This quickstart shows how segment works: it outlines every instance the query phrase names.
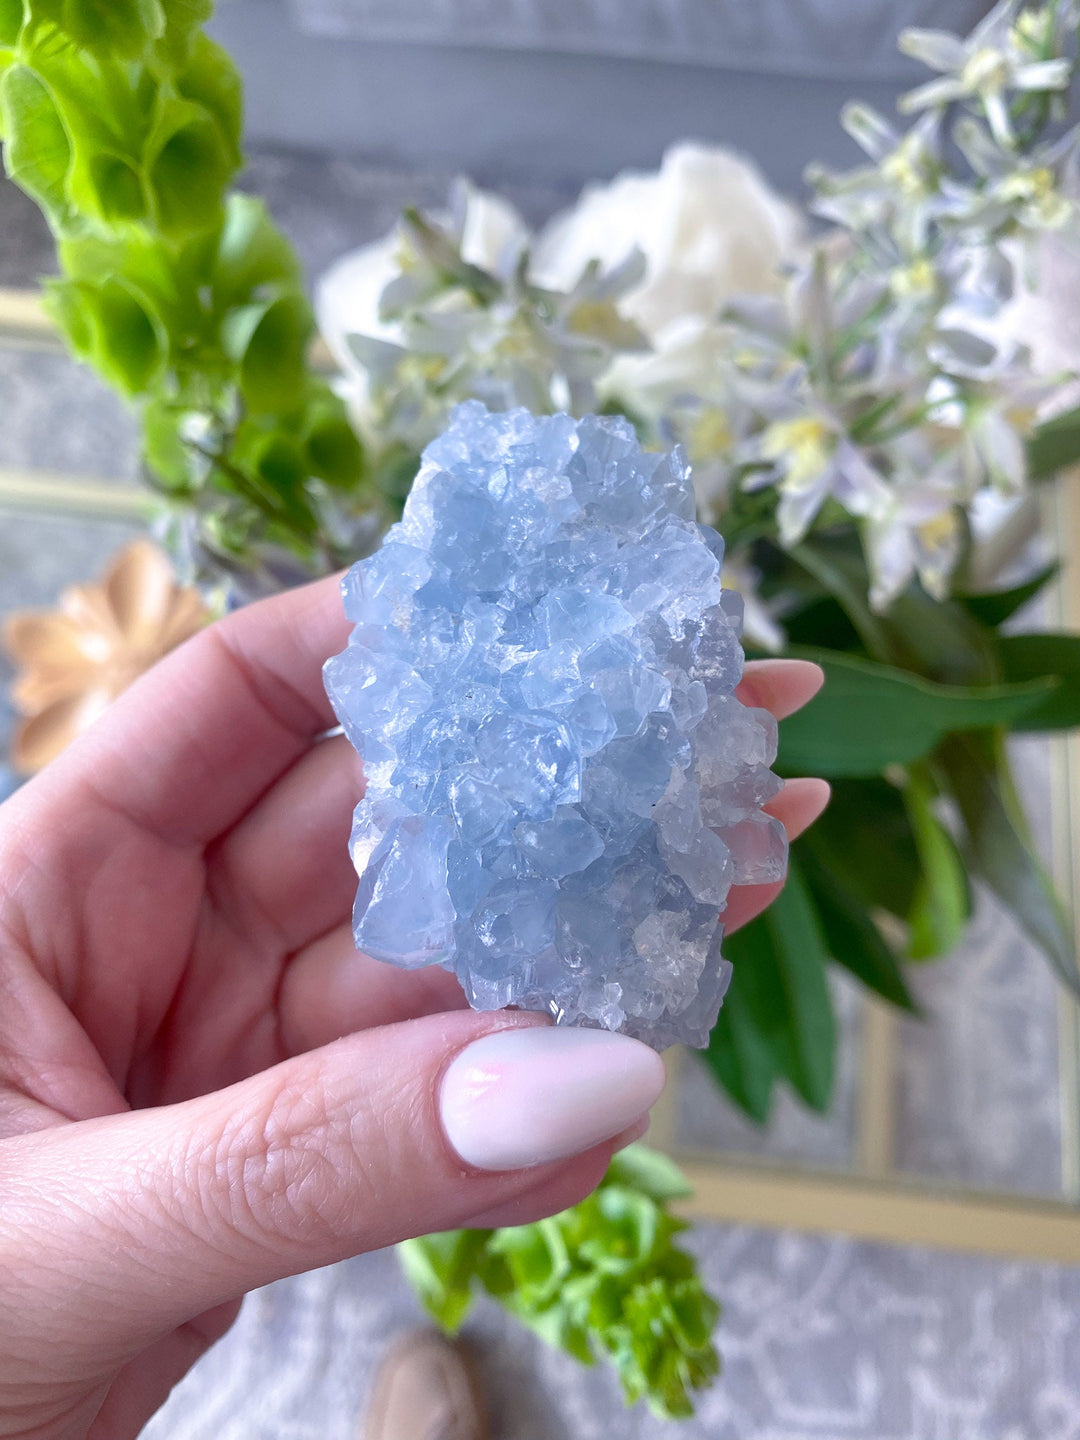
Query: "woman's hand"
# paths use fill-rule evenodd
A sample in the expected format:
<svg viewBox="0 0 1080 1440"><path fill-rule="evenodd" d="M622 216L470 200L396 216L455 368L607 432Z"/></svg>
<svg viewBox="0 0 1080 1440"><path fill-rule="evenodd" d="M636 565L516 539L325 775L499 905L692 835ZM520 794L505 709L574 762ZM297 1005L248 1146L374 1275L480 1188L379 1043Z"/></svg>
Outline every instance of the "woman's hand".
<svg viewBox="0 0 1080 1440"><path fill-rule="evenodd" d="M0 809L0 1437L125 1439L134 1436L190 1365L232 1322L242 1293L280 1277L429 1231L525 1222L574 1204L590 1190L663 1082L658 1059L637 1042L592 1032L553 1031L539 1015L469 1012L454 978L437 967L408 973L355 954L348 922L356 880L346 850L351 811L362 789L361 764L344 738L319 738L334 721L321 686L320 665L348 636L333 579L255 605L198 635L144 677L70 750ZM819 687L820 671L799 661L748 666L741 697L785 716ZM790 782L769 809L796 835L825 807L827 786L813 780ZM478 1099L456 1058L470 1044L498 1032L487 1048L496 1083ZM774 898L778 885L733 892L727 924L744 923ZM558 1087L578 1086L579 1103L559 1111ZM545 1105L529 1100L546 1075Z"/></svg>

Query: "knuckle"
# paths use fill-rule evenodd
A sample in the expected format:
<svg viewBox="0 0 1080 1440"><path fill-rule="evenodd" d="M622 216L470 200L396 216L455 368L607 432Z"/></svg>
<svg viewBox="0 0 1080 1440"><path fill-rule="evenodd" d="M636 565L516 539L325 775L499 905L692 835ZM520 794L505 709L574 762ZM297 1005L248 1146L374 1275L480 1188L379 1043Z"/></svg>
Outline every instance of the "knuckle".
<svg viewBox="0 0 1080 1440"><path fill-rule="evenodd" d="M273 1086L256 1107L228 1122L217 1142L202 1159L204 1182L218 1198L218 1206L228 1227L262 1244L288 1244L307 1249L337 1242L356 1229L363 1212L368 1170L358 1151L358 1118L351 1109L335 1102L324 1086L289 1077Z"/></svg>

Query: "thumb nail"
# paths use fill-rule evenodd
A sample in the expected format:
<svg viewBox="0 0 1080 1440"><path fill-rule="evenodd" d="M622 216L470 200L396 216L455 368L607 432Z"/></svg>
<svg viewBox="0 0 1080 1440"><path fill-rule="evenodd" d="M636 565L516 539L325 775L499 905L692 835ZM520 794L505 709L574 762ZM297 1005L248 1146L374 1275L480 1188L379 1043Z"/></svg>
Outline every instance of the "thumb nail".
<svg viewBox="0 0 1080 1440"><path fill-rule="evenodd" d="M446 1070L439 1093L440 1114L447 1140L464 1162L478 1169L495 1171L525 1168L569 1157L621 1133L644 1115L660 1096L666 1077L661 1057L640 1041L606 1031L544 1026L499 1031L472 1043L459 1053Z"/></svg>

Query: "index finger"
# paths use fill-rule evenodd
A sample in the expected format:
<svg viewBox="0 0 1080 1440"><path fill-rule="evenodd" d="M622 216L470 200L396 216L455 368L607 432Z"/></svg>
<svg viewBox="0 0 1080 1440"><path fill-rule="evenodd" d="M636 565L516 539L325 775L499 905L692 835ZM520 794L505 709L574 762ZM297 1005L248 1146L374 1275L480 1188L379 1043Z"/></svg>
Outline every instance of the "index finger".
<svg viewBox="0 0 1080 1440"><path fill-rule="evenodd" d="M336 575L247 606L201 632L162 660L119 697L98 721L33 783L62 799L73 782L87 786L94 798L144 831L175 845L204 845L234 825L335 719L323 688L321 672L325 659L345 644L348 631Z"/></svg>

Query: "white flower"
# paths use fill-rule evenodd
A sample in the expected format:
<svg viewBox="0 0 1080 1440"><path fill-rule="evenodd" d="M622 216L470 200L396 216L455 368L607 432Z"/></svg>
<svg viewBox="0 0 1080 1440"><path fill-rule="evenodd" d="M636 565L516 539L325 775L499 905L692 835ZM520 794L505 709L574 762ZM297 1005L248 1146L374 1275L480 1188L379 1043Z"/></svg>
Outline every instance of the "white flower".
<svg viewBox="0 0 1080 1440"><path fill-rule="evenodd" d="M799 248L803 224L797 211L770 188L754 166L725 149L686 143L669 148L657 173L627 172L608 184L589 187L573 208L553 220L539 238L533 258L533 278L555 289L569 289L589 259L599 259L607 270L620 262L636 247L646 256L645 281L621 301L620 310L639 325L658 348L664 348L666 335L689 317L711 321L729 298L739 293L775 293L782 287L782 267Z"/></svg>
<svg viewBox="0 0 1080 1440"><path fill-rule="evenodd" d="M902 97L899 108L908 112L974 99L982 105L996 141L1006 147L1016 143L1008 99L1010 92L1059 92L1068 88L1071 78L1071 65L1065 57L1033 58L1028 34L1016 24L1022 0L1002 0L965 40L941 30L907 29L900 35L900 49L942 75L931 81Z"/></svg>
<svg viewBox="0 0 1080 1440"><path fill-rule="evenodd" d="M1047 379L1080 374L1080 311L1071 298L1080 293L1080 244L1075 238L1055 233L1045 237L1039 246L1034 275L1029 277L1019 270L1020 282L1015 299L1001 314L1000 323L1004 343L1025 344L1030 351L1033 375Z"/></svg>
<svg viewBox="0 0 1080 1440"><path fill-rule="evenodd" d="M362 430L371 433L371 414L367 367L359 364L348 337L358 335L398 345L402 340L401 323L380 318L380 299L387 286L402 274L402 247L399 226L390 233L341 257L321 277L315 288L315 310L320 331L342 373L341 390ZM456 187L451 202L460 231L462 259L497 274L511 268L529 238L527 228L515 209L502 198L463 182Z"/></svg>
<svg viewBox="0 0 1080 1440"><path fill-rule="evenodd" d="M1038 400L1044 397L1047 387L1039 388L1033 384L1026 390L992 396L974 396L969 399L961 446L963 475L970 491L987 483L1005 495L1018 495L1024 491L1027 481L1025 441L1035 422Z"/></svg>
<svg viewBox="0 0 1080 1440"><path fill-rule="evenodd" d="M965 563L965 577L968 587L975 592L998 588L1014 573L1017 563L1029 554L1033 539L1039 534L1040 520L1038 497L1030 491L1017 495L1006 495L997 490L983 489L975 496L967 507L971 547Z"/></svg>
<svg viewBox="0 0 1080 1440"><path fill-rule="evenodd" d="M930 476L894 486L884 512L865 521L864 536L872 578L870 601L874 610L883 611L906 587L917 573L927 593L939 601L947 598L949 578L959 558L964 532L958 513L955 488L948 476Z"/></svg>
<svg viewBox="0 0 1080 1440"><path fill-rule="evenodd" d="M757 445L762 458L771 462L771 468L745 485L752 490L773 482L780 491L777 519L781 543L790 548L801 541L827 500L834 499L851 515L873 517L882 513L889 501L889 487L883 476L851 441L824 416L808 413L767 425Z"/></svg>

